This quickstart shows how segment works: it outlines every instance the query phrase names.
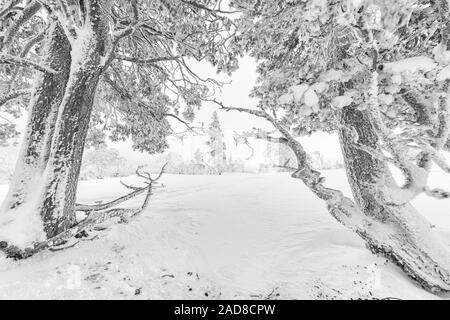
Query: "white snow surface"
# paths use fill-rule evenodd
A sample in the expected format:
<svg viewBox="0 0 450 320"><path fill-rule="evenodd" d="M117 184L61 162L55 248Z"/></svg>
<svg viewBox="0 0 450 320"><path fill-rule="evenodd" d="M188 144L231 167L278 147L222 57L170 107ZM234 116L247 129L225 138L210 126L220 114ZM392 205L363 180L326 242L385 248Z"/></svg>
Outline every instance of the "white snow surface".
<svg viewBox="0 0 450 320"><path fill-rule="evenodd" d="M304 94L305 105L309 107L312 107L318 104L319 103L319 99L317 95L313 89L308 89Z"/></svg>
<svg viewBox="0 0 450 320"><path fill-rule="evenodd" d="M295 103L301 103L301 101L305 92L309 89L309 85L304 83L305 84L295 85L297 86L293 86L288 90L292 93L294 100Z"/></svg>
<svg viewBox="0 0 450 320"><path fill-rule="evenodd" d="M437 81L443 81L449 79L450 79L450 66L446 66L438 73L437 78L436 76Z"/></svg>
<svg viewBox="0 0 450 320"><path fill-rule="evenodd" d="M403 59L395 62L389 63L384 63L384 71L389 72L395 74L399 74L405 72L409 72L413 73L419 71L428 72L434 69L438 64L432 59L428 57L424 56L418 56L416 57L412 57Z"/></svg>
<svg viewBox="0 0 450 320"><path fill-rule="evenodd" d="M353 102L353 99L351 97L347 96L338 96L332 99L332 105L337 108L342 108L349 105Z"/></svg>
<svg viewBox="0 0 450 320"><path fill-rule="evenodd" d="M81 242L72 248L57 252L44 251L26 260L14 261L0 256L0 299L109 299L243 299L248 298L265 299L341 299L374 298L431 299L442 298L428 293L415 285L394 265L368 251L359 237L336 222L327 211L323 202L316 198L301 182L284 173L262 174L228 174L217 176L201 176L163 175L162 182L166 187L157 190L146 212L126 224L108 224L109 229L98 233L98 238ZM125 192L116 177L111 179L82 181L79 187L79 202L92 203L100 199L107 201ZM450 221L447 211L449 200L435 200L421 195L413 204L445 234L450 230ZM330 187L339 187L349 194L344 170L324 171ZM450 189L450 181L438 173L431 181L437 186ZM125 181L139 185L137 177L127 177ZM6 194L7 185L0 185L0 198ZM136 205L143 199L137 198L129 202L128 206Z"/></svg>

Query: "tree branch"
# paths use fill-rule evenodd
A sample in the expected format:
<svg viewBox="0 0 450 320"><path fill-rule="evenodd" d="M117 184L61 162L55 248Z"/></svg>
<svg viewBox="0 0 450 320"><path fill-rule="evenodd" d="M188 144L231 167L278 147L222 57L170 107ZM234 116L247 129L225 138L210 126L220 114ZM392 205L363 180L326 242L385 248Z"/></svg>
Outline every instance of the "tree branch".
<svg viewBox="0 0 450 320"><path fill-rule="evenodd" d="M169 113L165 113L164 116L167 117L171 117L175 119L186 126L189 131L194 131L193 127L190 126L189 123L188 123L176 115L174 114Z"/></svg>
<svg viewBox="0 0 450 320"><path fill-rule="evenodd" d="M16 5L20 3L21 0L10 0L1 8L0 13L0 18L1 18L9 13Z"/></svg>
<svg viewBox="0 0 450 320"><path fill-rule="evenodd" d="M7 51L19 29L32 17L40 10L41 4L37 1L31 1L22 11L14 21L8 29L2 41L0 46L2 51Z"/></svg>
<svg viewBox="0 0 450 320"><path fill-rule="evenodd" d="M269 115L265 112L263 111L250 109L237 107L228 107L223 104L223 103L218 101L214 99L215 100L206 100L214 103L220 106L220 108L226 111L235 111L242 112L254 115L269 120Z"/></svg>
<svg viewBox="0 0 450 320"><path fill-rule="evenodd" d="M0 54L0 63L4 63L17 65L22 67L26 67L30 68L43 72L55 74L59 72L48 67L44 66L32 61L22 58L13 56L9 54Z"/></svg>
<svg viewBox="0 0 450 320"><path fill-rule="evenodd" d="M165 163L161 170L156 178L152 178L150 174L148 173L145 175L139 172L139 169L136 170L136 174L140 177L146 180L147 186L142 187L138 187L130 186L126 184L121 181L121 184L128 188L134 190L132 192L109 202L101 204L92 205L76 204L76 211L88 212L106 210L135 197L153 188L154 183L158 181L164 172L165 166L166 168L167 163ZM149 197L148 192L146 198ZM144 203L148 202L146 199Z"/></svg>
<svg viewBox="0 0 450 320"><path fill-rule="evenodd" d="M19 91L14 91L9 93L2 96L0 96L0 106L1 106L9 101L21 96L28 95L30 94L29 90L17 90Z"/></svg>
<svg viewBox="0 0 450 320"><path fill-rule="evenodd" d="M176 60L180 58L180 56L173 56L163 57L148 59L142 59L136 58L120 55L116 55L115 57L116 59L131 62L137 64L152 64L163 61L169 61Z"/></svg>
<svg viewBox="0 0 450 320"><path fill-rule="evenodd" d="M77 204L75 208L76 211L85 211L83 212L99 211L107 209L115 206L126 201L139 195L140 194L144 193L148 187L147 185L146 187L138 188L132 192L116 199L112 201L103 204L91 205Z"/></svg>

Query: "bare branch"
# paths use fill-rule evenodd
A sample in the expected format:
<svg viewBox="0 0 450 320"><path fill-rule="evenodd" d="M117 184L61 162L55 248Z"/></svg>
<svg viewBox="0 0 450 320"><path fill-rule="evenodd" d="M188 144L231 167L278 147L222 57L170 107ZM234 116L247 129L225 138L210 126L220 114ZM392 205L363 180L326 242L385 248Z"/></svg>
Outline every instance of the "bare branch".
<svg viewBox="0 0 450 320"><path fill-rule="evenodd" d="M136 191L142 189L139 187L137 187L130 185L127 184L122 181L119 181L123 186L129 189Z"/></svg>
<svg viewBox="0 0 450 320"><path fill-rule="evenodd" d="M162 175L165 171L165 169L168 164L168 162L166 162L162 167L157 177L153 179L150 177L151 182L156 182L160 179Z"/></svg>
<svg viewBox="0 0 450 320"><path fill-rule="evenodd" d="M269 118L268 114L263 111L250 109L237 107L228 107L223 104L223 103L218 101L214 99L215 100L206 100L212 102L220 106L221 108L222 109L226 111L235 111L242 112L254 115L262 118L269 119L268 116Z"/></svg>
<svg viewBox="0 0 450 320"><path fill-rule="evenodd" d="M163 61L169 61L176 60L180 58L180 56L173 56L163 57L148 59L142 59L136 58L120 55L116 55L115 57L116 59L131 62L137 64L152 64Z"/></svg>
<svg viewBox="0 0 450 320"><path fill-rule="evenodd" d="M194 131L193 127L190 126L189 123L188 123L176 115L174 114L169 113L165 113L164 116L167 117L171 117L175 119L185 125L189 131Z"/></svg>
<svg viewBox="0 0 450 320"><path fill-rule="evenodd" d="M77 204L76 207L76 211L82 211L86 212L95 211L99 211L107 209L117 205L137 196L145 192L147 188L148 187L141 187L143 188L139 188L128 194L118 198L112 201L102 204L93 205L89 205Z"/></svg>

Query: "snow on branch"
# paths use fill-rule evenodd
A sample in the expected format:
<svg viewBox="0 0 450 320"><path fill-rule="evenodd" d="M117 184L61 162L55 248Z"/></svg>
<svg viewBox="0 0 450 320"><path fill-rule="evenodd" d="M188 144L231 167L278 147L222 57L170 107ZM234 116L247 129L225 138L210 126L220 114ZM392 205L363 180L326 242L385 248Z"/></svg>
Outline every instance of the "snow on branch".
<svg viewBox="0 0 450 320"><path fill-rule="evenodd" d="M29 90L17 90L4 95L1 95L0 98L0 106L1 106L9 101L21 96L27 95L31 94L29 92Z"/></svg>
<svg viewBox="0 0 450 320"><path fill-rule="evenodd" d="M405 179L405 183L400 186L391 186L385 190L386 197L390 199L389 204L401 206L409 202L422 193L438 198L448 197L449 193L437 189L431 190L427 187L429 174L433 162L444 169L446 165L439 154L447 142L449 130L449 111L447 107L448 99L449 80L442 76L442 70L434 80L427 81L423 80L420 84L408 77L402 78L405 72L417 73L421 72L425 73L438 67L440 50L438 45L433 52L435 59L423 56L409 57L398 61L379 64L380 52L380 44L376 37L377 28L369 21L365 21L364 27L368 37L368 45L371 55L372 64L366 90L367 113L383 150L390 154L389 158L378 152L367 152L385 162L391 162L401 171ZM409 119L402 119L392 126L393 118L382 113L384 109L395 101L379 103L384 99L380 99L381 93L386 89L383 84L383 78L387 73L392 77L391 82L406 83L410 82L409 86L398 91L398 95L407 106L414 118L413 127L408 125ZM445 0L435 2L443 21L448 20L448 5ZM415 89L430 91L426 85L434 85L435 100L426 95L416 93ZM441 44L447 49L447 35L442 35Z"/></svg>
<svg viewBox="0 0 450 320"><path fill-rule="evenodd" d="M59 72L55 70L46 66L40 64L23 58L14 56L9 54L3 54L5 53L1 54L0 55L0 63L12 64L20 66L25 67L31 68L42 72L55 74Z"/></svg>
<svg viewBox="0 0 450 320"><path fill-rule="evenodd" d="M139 105L144 107L152 116L156 121L161 122L165 118L172 118L184 125L187 129L187 130L191 132L195 132L195 129L203 129L201 128L197 128L192 126L186 121L177 115L173 113L167 112L159 114L152 111L152 107L147 103L141 99L137 98L135 94L134 95L122 85L113 80L107 73L103 77L106 82L114 91L118 93L121 98L130 102L135 103Z"/></svg>
<svg viewBox="0 0 450 320"><path fill-rule="evenodd" d="M216 13L227 14L228 14L240 13L241 12L236 10L232 11L228 11L220 9L220 1L219 3L219 7L217 8L210 8L206 6L201 4L194 1L186 0L181 0L182 3L189 5L193 7L207 11L211 13L216 16Z"/></svg>
<svg viewBox="0 0 450 320"><path fill-rule="evenodd" d="M13 10L16 5L20 3L21 0L10 0L6 2L0 10L0 18L1 18L6 15L11 11Z"/></svg>
<svg viewBox="0 0 450 320"><path fill-rule="evenodd" d="M41 8L41 4L37 1L32 1L27 4L14 20L9 27L5 30L5 34L3 35L3 39L1 39L0 44L0 48L4 51L8 49L17 33L21 27L35 15ZM0 17L2 17L4 11L8 11L9 5L5 5L5 10L1 10ZM16 2L18 1L10 1L10 3Z"/></svg>
<svg viewBox="0 0 450 320"><path fill-rule="evenodd" d="M33 47L44 39L44 32L41 32L41 33L29 40L25 45L20 54L20 58L25 58L30 51ZM18 77L20 73L21 68L20 66L16 66L15 70L13 71L8 84L7 86L6 93L10 93L15 84L16 80Z"/></svg>
<svg viewBox="0 0 450 320"><path fill-rule="evenodd" d="M131 57L120 55L116 55L115 57L116 59L131 62L137 64L152 64L163 61L169 61L176 60L180 58L180 56L173 56L161 57L149 59L142 59Z"/></svg>
<svg viewBox="0 0 450 320"><path fill-rule="evenodd" d="M116 50L118 46L121 39L125 38L130 35L134 33L139 26L143 24L137 20L133 20L129 25L124 28L119 30L115 30L113 34L113 38L108 52L105 59L104 65L104 69L106 69L116 57ZM137 9L133 9L135 19L136 18L138 17ZM135 8L135 6L132 7Z"/></svg>

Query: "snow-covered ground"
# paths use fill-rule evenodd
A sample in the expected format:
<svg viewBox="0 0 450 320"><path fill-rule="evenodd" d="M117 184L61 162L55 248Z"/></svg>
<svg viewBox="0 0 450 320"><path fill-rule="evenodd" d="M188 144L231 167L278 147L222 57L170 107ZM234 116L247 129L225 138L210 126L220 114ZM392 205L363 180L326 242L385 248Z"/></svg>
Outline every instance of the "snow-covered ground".
<svg viewBox="0 0 450 320"><path fill-rule="evenodd" d="M273 173L269 174L233 174L217 176L196 176L166 175L161 179L165 187L157 191L147 211L127 224L115 224L96 239L82 242L72 248L56 252L44 252L24 261L12 261L0 256L0 298L85 299L123 298L130 299L242 299L246 298L317 299L397 298L424 299L438 298L413 285L393 264L371 254L357 236L337 223L327 212L323 203L308 191L299 180L291 179L288 174ZM82 181L79 188L79 202L88 203L111 199L125 191L117 179ZM414 204L443 231L450 230L450 218L447 213L450 200L438 201L421 196ZM325 171L330 186L344 188L348 194L344 170ZM437 186L450 188L450 181L440 181L437 173L433 179ZM7 185L0 185L0 199L7 192ZM128 177L126 181L137 184L137 177ZM134 199L128 205L137 204L140 199Z"/></svg>

